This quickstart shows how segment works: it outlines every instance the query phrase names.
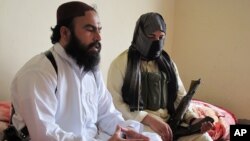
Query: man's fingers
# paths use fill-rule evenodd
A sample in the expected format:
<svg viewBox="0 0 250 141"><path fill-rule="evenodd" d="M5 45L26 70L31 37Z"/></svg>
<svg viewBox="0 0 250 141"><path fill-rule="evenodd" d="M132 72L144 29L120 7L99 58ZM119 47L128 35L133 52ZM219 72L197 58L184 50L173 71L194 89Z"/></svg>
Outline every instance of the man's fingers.
<svg viewBox="0 0 250 141"><path fill-rule="evenodd" d="M115 134L120 135L121 133L121 127L118 125L117 124Z"/></svg>
<svg viewBox="0 0 250 141"><path fill-rule="evenodd" d="M161 136L163 141L172 141L173 137L173 134L171 129L169 127L168 129L161 131L160 131L159 135Z"/></svg>
<svg viewBox="0 0 250 141"><path fill-rule="evenodd" d="M203 123L202 124L201 129L201 133L205 133L206 132L214 127L213 123L209 122L205 122Z"/></svg>
<svg viewBox="0 0 250 141"><path fill-rule="evenodd" d="M131 139L129 140L133 139L133 141L137 141L135 140L142 141L149 141L149 138L146 136L135 131L131 129L128 129L123 131L127 138L127 139Z"/></svg>

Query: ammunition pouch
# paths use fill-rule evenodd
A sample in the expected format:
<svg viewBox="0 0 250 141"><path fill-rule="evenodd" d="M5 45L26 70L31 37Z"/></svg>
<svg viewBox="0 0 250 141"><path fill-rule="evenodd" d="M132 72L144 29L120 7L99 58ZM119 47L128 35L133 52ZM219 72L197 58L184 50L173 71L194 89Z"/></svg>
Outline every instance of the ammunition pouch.
<svg viewBox="0 0 250 141"><path fill-rule="evenodd" d="M144 109L155 111L161 108L166 108L167 102L167 85L166 87L167 81L166 74L162 72L158 73L150 72L142 72L141 75L141 92L143 103Z"/></svg>

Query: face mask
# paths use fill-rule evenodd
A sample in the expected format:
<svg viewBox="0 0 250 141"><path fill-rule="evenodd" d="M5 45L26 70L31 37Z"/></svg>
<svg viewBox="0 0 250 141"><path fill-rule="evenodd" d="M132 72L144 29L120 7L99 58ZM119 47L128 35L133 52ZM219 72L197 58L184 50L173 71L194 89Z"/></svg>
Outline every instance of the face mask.
<svg viewBox="0 0 250 141"><path fill-rule="evenodd" d="M157 13L149 13L142 15L137 21L134 33L131 47L137 50L143 58L148 59L153 59L158 58L161 53L163 46L163 40L157 41L153 41L148 38L147 35L151 34L154 32L159 30L165 33L166 33L166 25L162 17L162 16Z"/></svg>
<svg viewBox="0 0 250 141"><path fill-rule="evenodd" d="M163 46L163 44L161 40L156 40L152 42L148 53L146 57L148 60L152 60L156 59L160 56Z"/></svg>

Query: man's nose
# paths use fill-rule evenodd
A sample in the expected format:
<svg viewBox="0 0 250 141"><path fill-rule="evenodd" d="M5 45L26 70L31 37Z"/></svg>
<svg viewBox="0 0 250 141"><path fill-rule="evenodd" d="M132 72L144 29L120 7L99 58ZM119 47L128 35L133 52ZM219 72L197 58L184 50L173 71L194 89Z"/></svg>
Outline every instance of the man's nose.
<svg viewBox="0 0 250 141"><path fill-rule="evenodd" d="M156 40L160 40L160 36L156 36L155 39Z"/></svg>
<svg viewBox="0 0 250 141"><path fill-rule="evenodd" d="M95 41L101 41L101 35L99 31L98 30L95 34Z"/></svg>
<svg viewBox="0 0 250 141"><path fill-rule="evenodd" d="M161 34L157 34L155 37L155 40L160 40L164 38L164 37L166 37Z"/></svg>

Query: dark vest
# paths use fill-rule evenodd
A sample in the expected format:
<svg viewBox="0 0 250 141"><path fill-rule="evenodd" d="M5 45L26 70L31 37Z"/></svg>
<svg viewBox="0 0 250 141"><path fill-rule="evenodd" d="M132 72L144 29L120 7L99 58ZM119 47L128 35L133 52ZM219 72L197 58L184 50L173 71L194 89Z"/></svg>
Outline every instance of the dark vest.
<svg viewBox="0 0 250 141"><path fill-rule="evenodd" d="M146 110L150 110L155 111L161 108L164 109L167 107L167 85L167 75L163 72L142 72L141 75L141 94L143 102L143 108Z"/></svg>
<svg viewBox="0 0 250 141"><path fill-rule="evenodd" d="M144 99L143 101L142 96L141 89L142 91L141 82L142 84L141 78L141 74L140 63L141 57L139 53L131 47L128 52L128 59L126 71L124 81L122 88L122 97L124 102L128 104L131 112L139 110L144 110ZM161 87L161 89L165 88L166 92L167 91L165 96L167 97L166 99L166 107L170 115L174 113L175 112L174 105L175 99L176 101L178 87L177 80L175 72L175 67L168 54L163 50L161 56L157 59L155 60L159 67L160 72L166 74L168 80L164 87ZM159 102L163 104L158 104L164 106L165 102ZM153 107L155 110L157 106ZM148 98L143 98L146 99Z"/></svg>

